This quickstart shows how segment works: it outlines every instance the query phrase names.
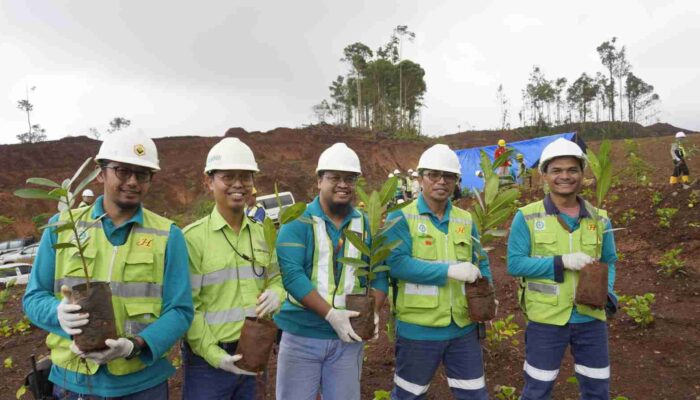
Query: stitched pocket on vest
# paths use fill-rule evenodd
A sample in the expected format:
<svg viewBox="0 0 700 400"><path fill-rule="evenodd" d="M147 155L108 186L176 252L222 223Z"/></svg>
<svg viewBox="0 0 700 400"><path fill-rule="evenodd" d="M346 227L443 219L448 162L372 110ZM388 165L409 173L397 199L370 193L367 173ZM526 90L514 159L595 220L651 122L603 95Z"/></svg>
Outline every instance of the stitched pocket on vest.
<svg viewBox="0 0 700 400"><path fill-rule="evenodd" d="M422 235L414 239L413 244L413 256L420 259L429 260L437 260L437 246L435 240L432 236L426 235Z"/></svg>
<svg viewBox="0 0 700 400"><path fill-rule="evenodd" d="M455 237L453 241L454 245L455 256L458 261L471 261L471 256L470 251L469 240L463 237Z"/></svg>
<svg viewBox="0 0 700 400"><path fill-rule="evenodd" d="M128 255L125 262L123 278L125 282L154 282L154 257L152 253L133 253Z"/></svg>

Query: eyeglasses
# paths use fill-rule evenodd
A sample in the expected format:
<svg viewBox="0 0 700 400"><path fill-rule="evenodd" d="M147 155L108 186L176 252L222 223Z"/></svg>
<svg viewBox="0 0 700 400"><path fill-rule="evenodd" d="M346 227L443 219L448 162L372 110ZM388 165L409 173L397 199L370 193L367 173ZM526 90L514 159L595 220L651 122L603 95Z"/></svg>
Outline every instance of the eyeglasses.
<svg viewBox="0 0 700 400"><path fill-rule="evenodd" d="M228 186L232 186L234 182L239 181L245 186L252 186L253 182L253 176L252 172L246 171L238 171L236 172L217 172L213 175L217 178L223 183Z"/></svg>
<svg viewBox="0 0 700 400"><path fill-rule="evenodd" d="M333 185L337 185L338 184L342 181L344 183L349 186L353 186L357 183L358 177L358 175L350 175L342 176L331 174L325 174L324 177L330 181Z"/></svg>
<svg viewBox="0 0 700 400"><path fill-rule="evenodd" d="M440 171L427 171L422 173L422 176L426 177L432 182L439 182L441 178L447 183L452 183L456 182L457 178L457 174Z"/></svg>
<svg viewBox="0 0 700 400"><path fill-rule="evenodd" d="M119 166L103 166L103 168L108 169L112 169L115 175L119 180L124 181L128 181L132 175L136 178L137 182L142 183L147 183L152 180L153 172L149 170L135 170L130 168Z"/></svg>

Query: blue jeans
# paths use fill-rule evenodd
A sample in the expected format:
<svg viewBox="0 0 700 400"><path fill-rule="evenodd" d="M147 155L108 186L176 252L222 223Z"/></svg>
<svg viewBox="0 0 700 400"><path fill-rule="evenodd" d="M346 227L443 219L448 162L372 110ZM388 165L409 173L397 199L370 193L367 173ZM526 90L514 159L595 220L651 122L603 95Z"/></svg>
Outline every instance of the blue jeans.
<svg viewBox="0 0 700 400"><path fill-rule="evenodd" d="M207 361L193 353L188 346L182 345L182 354L184 377L182 395L184 400L255 400L256 394L256 377L247 375L239 375L216 368L212 367Z"/></svg>
<svg viewBox="0 0 700 400"><path fill-rule="evenodd" d="M558 326L533 322L528 323L525 334L526 348L526 358L524 366L525 376L525 385L522 396L522 400L546 400L551 399L551 392L559 372L559 368L566 349L570 344L575 366L575 374L578 380L582 400L609 400L609 380L610 372L608 350L607 326L605 321L595 321Z"/></svg>
<svg viewBox="0 0 700 400"><path fill-rule="evenodd" d="M55 384L53 388L53 395L56 399L63 400L76 400L80 399L89 400L168 400L168 385L166 380L164 382L151 388L124 396L114 397L104 397L92 395L75 393Z"/></svg>
<svg viewBox="0 0 700 400"><path fill-rule="evenodd" d="M394 379L395 384L391 394L391 400L404 400L425 399L431 381L441 362L445 365L448 383L455 398L460 399L488 400L488 394L485 383L481 346L479 342L476 328L462 337L449 340L436 341L407 339L399 336L396 343L396 369Z"/></svg>
<svg viewBox="0 0 700 400"><path fill-rule="evenodd" d="M364 342L350 343L345 343L338 339L321 339L304 337L284 332L280 343L277 368L276 393L276 399L303 400L315 400L318 393L321 392L324 400L360 400L360 379L362 364Z"/></svg>

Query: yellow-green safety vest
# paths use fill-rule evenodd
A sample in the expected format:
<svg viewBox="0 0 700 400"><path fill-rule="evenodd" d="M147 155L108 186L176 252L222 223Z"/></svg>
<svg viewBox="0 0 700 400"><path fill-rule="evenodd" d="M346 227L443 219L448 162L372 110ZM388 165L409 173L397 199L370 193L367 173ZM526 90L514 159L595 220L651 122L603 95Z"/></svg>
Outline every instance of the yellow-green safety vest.
<svg viewBox="0 0 700 400"><path fill-rule="evenodd" d="M199 257L197 270L190 262L190 279L195 309L195 317L186 337L191 347L196 354L208 359L210 354L206 346L216 345L220 342L228 343L238 340L246 317L254 317L258 296L263 292L265 281L265 273L274 257L266 243L262 225L246 218L238 234L238 244L230 231L225 238L224 233L228 229L225 221L215 208L210 215L195 222L183 229L192 260L196 253ZM281 299L285 296L278 268L269 268L268 288L278 291ZM240 255L231 248L233 244Z"/></svg>
<svg viewBox="0 0 700 400"><path fill-rule="evenodd" d="M588 202L583 203L592 218L583 218L578 229L570 233L561 226L555 214L546 214L543 200L519 208L529 228L531 241L531 257L548 257L559 256L576 252L582 252L596 258L600 257L596 253L596 236L602 245L603 230L608 220L606 211L594 207ZM553 280L541 278L523 278L519 292L521 307L529 320L541 323L562 326L568 323L573 307L580 272L564 269L564 282L559 283ZM600 320L606 320L605 311L584 305L576 305L578 313Z"/></svg>
<svg viewBox="0 0 700 400"><path fill-rule="evenodd" d="M450 210L448 233L444 233L434 226L429 216L418 213L417 201L401 209L409 227L412 243L412 256L425 262L453 264L472 261L472 219L468 212L454 206ZM436 327L447 327L453 319L460 328L472 323L468 316L468 306L463 282L448 278L447 284L442 286L417 284L399 280L396 304L397 318L402 321L423 326Z"/></svg>
<svg viewBox="0 0 700 400"><path fill-rule="evenodd" d="M86 240L86 247L83 253L86 259L91 282L109 282L111 291L118 337L134 337L160 316L162 305L162 288L166 245L173 222L142 207L143 215L143 225L133 224L126 243L120 246L113 246L104 233L101 218L93 219L89 211L75 223L81 233L81 240ZM77 248L63 248L56 251L54 293L57 299L63 298L60 289L62 285L72 286L85 283L83 266ZM53 363L64 369L90 375L97 373L99 365L89 360L85 363L69 349L71 340L52 333L46 339L47 346L51 349L51 358ZM130 360L119 358L107 363L108 371L114 375L126 375L143 369L147 366L137 357ZM58 243L67 243L73 241L72 230L66 230L58 233ZM63 212L59 218L60 222L69 220L68 212ZM76 218L86 209L80 208L71 211Z"/></svg>
<svg viewBox="0 0 700 400"><path fill-rule="evenodd" d="M355 276L355 268L349 264L343 264L342 273L336 286L334 267L334 254L333 243L326 230L326 224L323 218L316 216L312 216L313 222L314 250L311 283L319 294L330 306L343 310L346 306L345 294L359 293L363 291L358 280ZM353 217L349 225L349 230L356 232L364 241L365 235L365 226L363 213L358 217ZM362 253L346 238L343 248L343 253L337 256L341 257L362 258ZM304 307L299 301L290 295L289 300L295 305Z"/></svg>

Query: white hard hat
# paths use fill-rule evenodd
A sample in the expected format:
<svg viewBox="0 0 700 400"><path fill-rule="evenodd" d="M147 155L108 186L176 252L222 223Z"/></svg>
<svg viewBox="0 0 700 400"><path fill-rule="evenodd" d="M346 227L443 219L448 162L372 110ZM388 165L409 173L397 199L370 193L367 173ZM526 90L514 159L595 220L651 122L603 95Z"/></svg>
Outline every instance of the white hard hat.
<svg viewBox="0 0 700 400"><path fill-rule="evenodd" d="M82 196L85 197L89 196L90 197L94 197L94 194L92 190L90 189L86 189L82 192Z"/></svg>
<svg viewBox="0 0 700 400"><path fill-rule="evenodd" d="M101 145L95 160L99 162L108 160L130 164L149 168L156 171L160 170L157 150L154 141L140 131L130 130L128 131L112 133L105 138Z"/></svg>
<svg viewBox="0 0 700 400"><path fill-rule="evenodd" d="M585 168L587 159L581 148L575 143L569 140L563 138L559 138L549 144L544 148L540 157L539 166L540 172L545 173L544 169L550 160L559 157L568 156L578 158L582 163L582 168Z"/></svg>
<svg viewBox="0 0 700 400"><path fill-rule="evenodd" d="M446 144L436 144L424 151L419 160L418 166L418 170L427 169L454 173L460 175L461 173L461 167L456 153L450 149Z"/></svg>
<svg viewBox="0 0 700 400"><path fill-rule="evenodd" d="M397 175L400 174L400 170L399 169L395 169L393 172L393 174Z"/></svg>
<svg viewBox="0 0 700 400"><path fill-rule="evenodd" d="M412 174L414 172L413 169L408 169L407 173L408 172L410 174Z"/></svg>
<svg viewBox="0 0 700 400"><path fill-rule="evenodd" d="M390 178L394 177L394 174L393 173L389 173L388 176L388 178Z"/></svg>
<svg viewBox="0 0 700 400"><path fill-rule="evenodd" d="M252 151L248 146L237 138L228 137L223 139L212 147L209 152L207 158L204 172L208 173L215 170L241 170L259 172L258 166Z"/></svg>
<svg viewBox="0 0 700 400"><path fill-rule="evenodd" d="M418 172L414 171L413 170L412 175L413 177L417 177L419 176Z"/></svg>
<svg viewBox="0 0 700 400"><path fill-rule="evenodd" d="M397 202L397 204L402 204L406 201L403 199L398 199Z"/></svg>
<svg viewBox="0 0 700 400"><path fill-rule="evenodd" d="M362 174L359 158L355 152L344 143L336 143L322 152L319 158L316 172L323 171L341 171Z"/></svg>
<svg viewBox="0 0 700 400"><path fill-rule="evenodd" d="M676 133L675 138L685 138L686 136L686 134L684 132L680 131Z"/></svg>
<svg viewBox="0 0 700 400"><path fill-rule="evenodd" d="M483 177L483 172L480 170L476 170L475 172L475 176L480 178Z"/></svg>

